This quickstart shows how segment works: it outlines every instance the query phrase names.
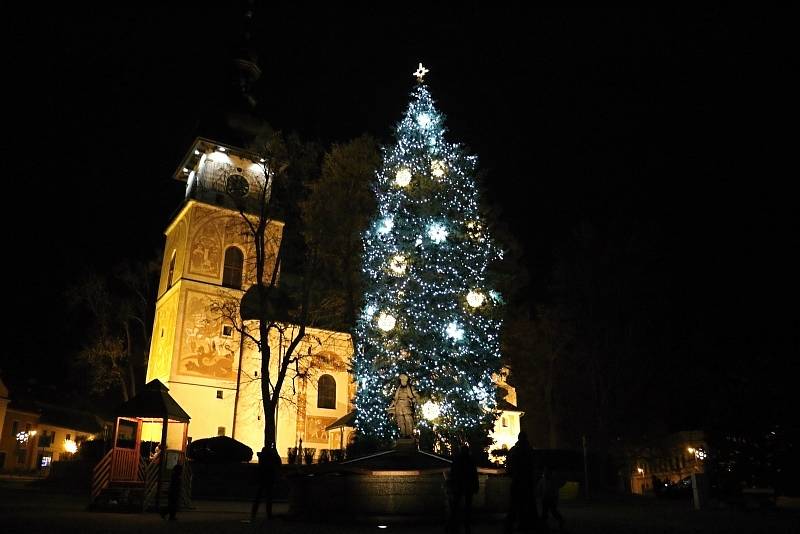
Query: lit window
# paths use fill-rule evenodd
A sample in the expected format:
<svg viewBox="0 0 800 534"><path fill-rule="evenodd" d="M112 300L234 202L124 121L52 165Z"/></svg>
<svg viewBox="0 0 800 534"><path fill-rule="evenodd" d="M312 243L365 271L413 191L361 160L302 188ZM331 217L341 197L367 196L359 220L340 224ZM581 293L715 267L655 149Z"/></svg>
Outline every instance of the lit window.
<svg viewBox="0 0 800 534"><path fill-rule="evenodd" d="M51 456L42 456L40 466L43 468L47 467L50 465L52 458Z"/></svg>
<svg viewBox="0 0 800 534"><path fill-rule="evenodd" d="M55 432L49 432L45 430L39 439L38 447L43 448L49 448L52 444L54 440L55 436Z"/></svg>
<svg viewBox="0 0 800 534"><path fill-rule="evenodd" d="M240 289L242 285L242 276L244 255L238 247L229 247L225 252L224 261L224 265L222 285L225 287Z"/></svg>
<svg viewBox="0 0 800 534"><path fill-rule="evenodd" d="M325 374L320 377L318 383L318 401L317 408L336 409L336 386L335 379L330 375Z"/></svg>
<svg viewBox="0 0 800 534"><path fill-rule="evenodd" d="M176 251L173 251L171 257L169 267L167 285L168 290L172 285L175 266L176 256Z"/></svg>

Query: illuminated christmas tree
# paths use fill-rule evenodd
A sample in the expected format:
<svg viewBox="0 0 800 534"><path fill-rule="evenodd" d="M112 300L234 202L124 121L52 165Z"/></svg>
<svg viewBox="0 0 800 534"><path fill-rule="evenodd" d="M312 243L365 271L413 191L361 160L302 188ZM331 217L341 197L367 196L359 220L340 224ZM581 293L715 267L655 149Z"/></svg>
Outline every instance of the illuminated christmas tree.
<svg viewBox="0 0 800 534"><path fill-rule="evenodd" d="M358 343L353 367L358 381L356 425L359 439L386 442L398 436L397 424L387 413L401 373L407 374L419 396L416 411L416 431L422 446L444 452L459 442L485 440L495 418L495 390L491 375L500 369L500 296L492 287L489 266L501 256L480 216L476 178L476 157L466 154L461 146L445 141L444 116L438 112L423 79L425 71L421 64L409 107L395 131L395 143L384 148L382 165L376 176L375 191L379 213L364 235L363 271L365 278L364 309L357 326Z"/></svg>

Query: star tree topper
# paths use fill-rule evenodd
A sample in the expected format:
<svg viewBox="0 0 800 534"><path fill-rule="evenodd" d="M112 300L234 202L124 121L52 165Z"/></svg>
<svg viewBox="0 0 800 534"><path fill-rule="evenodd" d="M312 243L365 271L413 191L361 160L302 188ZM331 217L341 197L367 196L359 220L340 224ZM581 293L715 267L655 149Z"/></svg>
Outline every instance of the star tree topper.
<svg viewBox="0 0 800 534"><path fill-rule="evenodd" d="M423 66L421 62L420 61L418 68L412 75L416 76L418 82L423 82L423 79L425 75L429 72L429 69L427 69Z"/></svg>

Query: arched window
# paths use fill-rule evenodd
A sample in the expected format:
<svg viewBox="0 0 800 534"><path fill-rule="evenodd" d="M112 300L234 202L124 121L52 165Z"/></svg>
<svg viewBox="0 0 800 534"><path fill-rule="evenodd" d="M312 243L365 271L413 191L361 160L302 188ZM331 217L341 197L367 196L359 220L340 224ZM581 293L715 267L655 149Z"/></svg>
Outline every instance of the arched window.
<svg viewBox="0 0 800 534"><path fill-rule="evenodd" d="M167 290L172 286L175 267L176 256L176 252L177 251L173 250L170 261L169 266L167 285Z"/></svg>
<svg viewBox="0 0 800 534"><path fill-rule="evenodd" d="M317 408L336 409L336 386L335 379L330 375L321 375L318 381L318 401Z"/></svg>
<svg viewBox="0 0 800 534"><path fill-rule="evenodd" d="M239 248L235 247L230 247L225 251L224 262L224 266L222 284L225 287L240 289L242 285L243 260L244 260L243 254Z"/></svg>

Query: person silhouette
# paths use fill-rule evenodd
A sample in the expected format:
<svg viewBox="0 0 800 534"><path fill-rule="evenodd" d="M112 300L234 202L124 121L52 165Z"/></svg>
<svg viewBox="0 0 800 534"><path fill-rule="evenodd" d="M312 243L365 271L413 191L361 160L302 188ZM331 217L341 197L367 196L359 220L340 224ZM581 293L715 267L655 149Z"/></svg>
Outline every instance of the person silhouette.
<svg viewBox="0 0 800 534"><path fill-rule="evenodd" d="M509 511L506 518L505 531L512 532L518 521L523 530L529 528L532 519L528 515L528 509L532 504L533 520L538 520L538 513L535 500L531 498L532 494L534 478L533 452L525 432L521 431L518 436L518 442L509 450L507 462L507 471L511 479Z"/></svg>
<svg viewBox="0 0 800 534"><path fill-rule="evenodd" d="M479 484L476 464L471 454L469 446L464 444L450 466L450 482L452 494L451 521L451 532L458 532L459 525L463 524L465 534L469 534L471 529L471 520L472 500L474 495L478 490Z"/></svg>
<svg viewBox="0 0 800 534"><path fill-rule="evenodd" d="M172 469L170 479L170 483L168 491L168 503L166 512L161 514L163 518L168 512L170 521L177 520L177 513L180 503L182 490L183 474L183 466L181 463L177 463Z"/></svg>
<svg viewBox="0 0 800 534"><path fill-rule="evenodd" d="M542 497L542 519L546 525L548 514L552 515L559 523L559 530L563 530L564 520L558 509L559 490L562 485L553 474L552 469L546 466L537 487L537 493Z"/></svg>
<svg viewBox="0 0 800 534"><path fill-rule="evenodd" d="M263 447L261 451L257 453L258 461L257 481L258 487L251 511L251 520L255 519L263 496L266 503L267 520L272 518L272 497L274 485L282 462L273 442L269 448Z"/></svg>
<svg viewBox="0 0 800 534"><path fill-rule="evenodd" d="M159 442L151 452L149 456L149 460L152 461L156 459L160 455L161 451L161 443Z"/></svg>

